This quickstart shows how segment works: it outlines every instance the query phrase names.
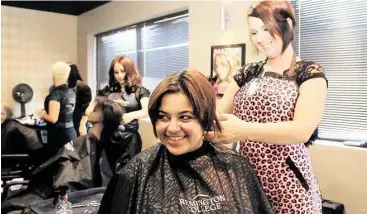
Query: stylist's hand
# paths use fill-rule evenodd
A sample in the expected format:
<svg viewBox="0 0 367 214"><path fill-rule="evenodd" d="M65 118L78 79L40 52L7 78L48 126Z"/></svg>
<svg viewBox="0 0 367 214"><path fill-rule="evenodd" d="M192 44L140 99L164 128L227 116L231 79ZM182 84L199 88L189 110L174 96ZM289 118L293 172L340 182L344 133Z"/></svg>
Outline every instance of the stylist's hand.
<svg viewBox="0 0 367 214"><path fill-rule="evenodd" d="M87 133L87 128L86 128L88 117L86 116L82 116L82 118L80 122L79 128L78 132L79 131L80 136L86 135Z"/></svg>
<svg viewBox="0 0 367 214"><path fill-rule="evenodd" d="M36 116L39 118L43 118L44 115L48 113L43 109L38 109L40 110L36 111Z"/></svg>
<svg viewBox="0 0 367 214"><path fill-rule="evenodd" d="M214 131L210 131L204 134L205 138L210 141L214 143L223 144L228 144L237 142L244 139L243 133L244 131L242 127L243 127L245 122L234 115L232 114L220 114L219 119L222 130L220 133L217 129L214 133Z"/></svg>
<svg viewBox="0 0 367 214"><path fill-rule="evenodd" d="M130 116L132 115L128 113L124 113L126 114L123 114L122 120L123 118L122 123L124 125L130 123L134 118Z"/></svg>
<svg viewBox="0 0 367 214"><path fill-rule="evenodd" d="M80 136L87 135L87 130L85 126L80 126L79 128L79 132Z"/></svg>

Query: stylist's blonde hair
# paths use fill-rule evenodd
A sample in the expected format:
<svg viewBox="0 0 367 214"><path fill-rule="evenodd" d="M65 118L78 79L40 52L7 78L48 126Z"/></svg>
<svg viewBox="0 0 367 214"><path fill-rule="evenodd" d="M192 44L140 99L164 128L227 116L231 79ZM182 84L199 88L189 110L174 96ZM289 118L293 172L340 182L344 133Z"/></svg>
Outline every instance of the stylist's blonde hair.
<svg viewBox="0 0 367 214"><path fill-rule="evenodd" d="M52 66L52 72L53 78L55 82L55 83L60 84L64 84L67 82L70 72L70 67L67 63L61 61L54 63Z"/></svg>

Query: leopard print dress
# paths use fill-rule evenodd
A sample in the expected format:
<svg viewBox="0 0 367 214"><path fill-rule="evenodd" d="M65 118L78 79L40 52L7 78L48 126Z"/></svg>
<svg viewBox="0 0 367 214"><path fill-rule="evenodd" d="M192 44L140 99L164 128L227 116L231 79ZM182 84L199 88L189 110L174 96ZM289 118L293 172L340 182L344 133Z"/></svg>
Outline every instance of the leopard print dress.
<svg viewBox="0 0 367 214"><path fill-rule="evenodd" d="M245 140L240 142L240 153L246 157L253 164L272 207L276 213L293 213L322 214L321 197L318 182L312 169L310 156L304 144L288 145L278 145ZM241 119L249 122L266 123L273 123L293 120L296 102L299 94L299 86L304 82L313 78L323 78L326 80L323 70L320 65L313 62L300 61L296 63L296 68L293 76L288 75L285 70L283 75L273 72L264 72L263 66L266 62L248 64L241 69L233 78L241 89L236 93L234 101L234 114Z"/></svg>

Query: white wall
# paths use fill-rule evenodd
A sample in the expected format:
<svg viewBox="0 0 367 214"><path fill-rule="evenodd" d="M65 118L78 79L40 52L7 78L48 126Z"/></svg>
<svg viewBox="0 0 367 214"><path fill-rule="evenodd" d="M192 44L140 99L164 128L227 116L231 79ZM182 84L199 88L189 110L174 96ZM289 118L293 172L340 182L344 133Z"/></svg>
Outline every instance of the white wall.
<svg viewBox="0 0 367 214"><path fill-rule="evenodd" d="M246 62L258 61L262 56L252 56L252 49L248 39L246 16L250 1L236 1L230 2L225 5L228 15L227 30L221 31L220 8L222 4L218 1L214 2L206 1L190 1L188 2L115 2L109 3L88 13L81 15L78 19L78 62L83 72L83 77L88 76L89 83L95 84L94 53L94 34L146 20L186 9L189 9L189 18L190 22L189 33L190 44L189 49L189 61L190 67L194 67L208 75L210 70L210 46L215 45L239 43L247 43ZM358 214L367 213L367 150L317 145L310 148L314 169L320 183L322 192L325 198L345 203L347 214ZM143 140L143 148L147 148L159 141L153 136L152 127L149 120L140 120L141 127L140 130Z"/></svg>
<svg viewBox="0 0 367 214"><path fill-rule="evenodd" d="M43 107L44 98L48 94L48 90L52 83L51 64L61 60L73 62L77 61L77 16L66 15L5 6L1 6L1 90L1 103L6 104L13 108L15 116L20 116L20 105L12 100L12 89L19 83L27 83L33 88L34 94L32 101L26 105L26 114L32 113L36 110Z"/></svg>
<svg viewBox="0 0 367 214"><path fill-rule="evenodd" d="M247 17L246 19L247 9L251 5L251 1L238 1L221 3L220 1L190 1L189 8L189 18L190 22L189 26L189 41L190 45L189 54L189 62L190 66L199 70L207 76L209 75L210 71L211 46L216 45L221 45L242 43L246 43L246 63L260 60L262 56L254 56L252 53L252 47L249 40L249 36L247 30ZM228 16L226 27L226 30L221 30L221 8L222 4L226 11Z"/></svg>
<svg viewBox="0 0 367 214"><path fill-rule="evenodd" d="M352 147L329 145L315 145L310 148L311 157L313 164L313 168L318 178L322 194L324 198L333 200L338 202L342 202L346 207L347 214L363 214L367 213L367 149Z"/></svg>

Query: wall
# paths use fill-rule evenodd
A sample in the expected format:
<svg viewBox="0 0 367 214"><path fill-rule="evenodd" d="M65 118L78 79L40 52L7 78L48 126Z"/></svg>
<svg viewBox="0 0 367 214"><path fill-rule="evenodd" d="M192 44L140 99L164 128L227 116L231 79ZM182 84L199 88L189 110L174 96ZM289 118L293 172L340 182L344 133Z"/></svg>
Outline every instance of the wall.
<svg viewBox="0 0 367 214"><path fill-rule="evenodd" d="M346 207L347 214L363 214L367 213L367 149L332 145L315 145L310 148L311 157L313 164L313 168L318 178L322 194L324 198L343 203Z"/></svg>
<svg viewBox="0 0 367 214"><path fill-rule="evenodd" d="M247 10L251 2L247 1L235 1L231 2L225 1L224 5L228 14L227 30L220 30L221 22L220 13L221 3L218 1L214 2L206 1L190 1L188 2L115 2L109 3L88 13L81 15L78 20L78 55L79 63L90 84L95 85L94 52L94 34L164 15L183 10L188 8L190 19L189 35L190 41L189 54L190 66L198 69L207 75L210 70L210 46L224 44L243 43L247 43L246 62L258 61L262 56L253 56L251 46L248 39L246 17ZM367 196L367 151L362 149L318 145L314 145L310 150L315 171L319 180L322 192L325 198L345 203L348 214L358 214L367 213L367 204L366 200ZM140 120L140 132L143 139L144 149L153 145L158 141L153 135L150 120Z"/></svg>
<svg viewBox="0 0 367 214"><path fill-rule="evenodd" d="M77 62L77 17L47 12L42 12L38 11L5 6L1 6L1 22L2 26L1 31L1 72L1 103L13 107L15 116L20 116L20 105L13 100L12 95L12 89L19 83L27 83L32 87L34 94L32 101L26 105L26 113L31 114L36 110L43 107L44 98L48 94L48 90L52 83L51 65L55 62L61 60L73 62Z"/></svg>
<svg viewBox="0 0 367 214"><path fill-rule="evenodd" d="M246 63L260 60L263 57L253 55L252 47L249 40L249 35L247 31L247 17L246 19L247 10L251 4L251 1L224 1L223 3L219 1L190 1L189 8L189 18L190 22L189 33L190 45L189 54L190 66L196 68L207 76L209 75L210 71L211 46L216 45L221 45L242 43L246 43L246 57L245 59ZM226 30L221 30L221 6L223 6L227 14Z"/></svg>

